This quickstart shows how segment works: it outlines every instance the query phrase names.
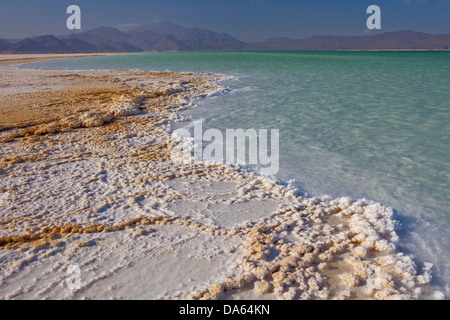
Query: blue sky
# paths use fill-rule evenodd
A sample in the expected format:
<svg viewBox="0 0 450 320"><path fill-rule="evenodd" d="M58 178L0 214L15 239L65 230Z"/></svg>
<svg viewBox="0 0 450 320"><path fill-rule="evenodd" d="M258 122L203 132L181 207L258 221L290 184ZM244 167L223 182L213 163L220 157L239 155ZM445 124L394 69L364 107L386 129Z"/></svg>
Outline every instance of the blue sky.
<svg viewBox="0 0 450 320"><path fill-rule="evenodd" d="M366 26L366 8L373 3L381 7L382 32L408 29L431 33L450 33L450 0L158 0L41 0L37 1L13 0L0 0L0 38L21 38L29 36L45 34L66 34L70 32L66 27L66 8L73 3L81 7L82 15L82 29L86 30L101 26L110 26L131 27L155 20L167 20L188 27L196 26L219 32L225 32L243 41L261 41L272 37L283 36L298 38L307 37L319 34L346 35L362 35L368 33Z"/></svg>

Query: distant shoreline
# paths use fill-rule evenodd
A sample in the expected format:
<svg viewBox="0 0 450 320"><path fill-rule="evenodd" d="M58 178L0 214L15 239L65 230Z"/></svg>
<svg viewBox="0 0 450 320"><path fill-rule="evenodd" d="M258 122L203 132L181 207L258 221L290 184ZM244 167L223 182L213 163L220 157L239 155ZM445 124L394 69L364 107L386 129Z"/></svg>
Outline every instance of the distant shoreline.
<svg viewBox="0 0 450 320"><path fill-rule="evenodd" d="M59 59L68 58L83 57L100 56L104 56L121 55L127 53L88 53L82 54L78 53L52 54L51 53L47 54L24 54L19 53L15 54L0 54L0 66L14 66L29 63L47 60Z"/></svg>

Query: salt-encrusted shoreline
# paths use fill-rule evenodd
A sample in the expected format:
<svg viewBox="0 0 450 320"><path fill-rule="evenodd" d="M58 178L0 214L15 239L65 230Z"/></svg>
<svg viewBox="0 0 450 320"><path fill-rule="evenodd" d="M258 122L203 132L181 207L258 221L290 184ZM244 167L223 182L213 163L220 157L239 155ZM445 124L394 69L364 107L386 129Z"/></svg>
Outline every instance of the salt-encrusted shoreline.
<svg viewBox="0 0 450 320"><path fill-rule="evenodd" d="M20 92L14 97L22 102L38 101L42 105L57 96L56 107L70 105L70 112L62 108L56 117L43 117L37 122L21 119L0 133L0 299L235 299L405 299L442 298L441 293L429 292L430 265L417 266L412 257L397 251L396 221L390 208L365 200L301 197L293 188L235 166L202 162L179 164L172 161L171 152L175 144L164 128L165 124L178 118L176 111L193 106L192 102L198 98L226 91L220 84L227 76L213 74L169 73L113 70L93 72L39 72L36 77L64 80L65 84L55 90L40 89L25 98ZM80 287L73 289L73 266L79 268ZM81 79L87 88L72 88ZM72 89L76 97L65 94Z"/></svg>

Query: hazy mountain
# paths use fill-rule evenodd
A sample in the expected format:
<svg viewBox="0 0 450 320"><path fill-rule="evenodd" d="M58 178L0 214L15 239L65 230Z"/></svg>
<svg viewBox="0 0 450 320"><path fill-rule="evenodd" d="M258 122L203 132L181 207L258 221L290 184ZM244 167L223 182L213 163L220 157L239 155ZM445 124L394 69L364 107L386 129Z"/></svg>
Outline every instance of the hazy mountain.
<svg viewBox="0 0 450 320"><path fill-rule="evenodd" d="M129 39L129 35L126 34L113 27L101 27L83 32L77 33L64 37L60 37L61 39L72 40L78 39L92 45L93 49L84 52L139 52L143 50L139 47L134 46L127 41Z"/></svg>
<svg viewBox="0 0 450 320"><path fill-rule="evenodd" d="M450 46L450 34L433 35L409 30L364 36L338 36L320 35L308 38L298 39L284 38L280 37L257 43L245 43L225 33L219 33L199 28L186 28L166 21L148 23L125 33L113 27L103 27L59 37L48 35L24 39L16 43L11 43L0 39L0 53L86 53L109 52L175 51L229 51L252 50L384 50L407 49L440 50L448 50Z"/></svg>
<svg viewBox="0 0 450 320"><path fill-rule="evenodd" d="M12 44L5 50L1 53L21 53L25 54L40 53L44 53L48 52L47 48L43 45L31 39L28 38L14 44Z"/></svg>
<svg viewBox="0 0 450 320"><path fill-rule="evenodd" d="M174 34L182 32L187 29L181 26L172 23L168 21L155 21L138 27L127 32L132 34L134 33L138 33L151 31L151 32L163 34Z"/></svg>
<svg viewBox="0 0 450 320"><path fill-rule="evenodd" d="M181 47L181 50L192 51L208 50L217 51L229 50L234 51L242 50L246 44L225 33L218 33L199 28L186 28L167 21L162 21L160 22L153 22L139 27L128 32L129 34L134 36L139 35L143 35L150 32L155 34L172 35L169 40L177 44Z"/></svg>
<svg viewBox="0 0 450 320"><path fill-rule="evenodd" d="M176 39L173 35L169 34L162 34L156 33L149 31L143 31L141 32L133 33L129 35L129 42L145 51L193 51L185 43Z"/></svg>
<svg viewBox="0 0 450 320"><path fill-rule="evenodd" d="M226 34L221 33L217 33L203 29L195 28L187 28L165 21L161 22L153 22L134 29L127 32L123 32L114 27L102 27L62 37L60 39L81 39L97 47L99 52L104 52L108 47L113 52L117 51L124 52L157 51L183 51L206 50L241 50L246 44Z"/></svg>
<svg viewBox="0 0 450 320"><path fill-rule="evenodd" d="M248 44L245 48L247 50L383 50L393 50L397 49L402 50L413 49L436 50L447 50L450 46L450 34L434 35L406 30L402 31L390 32L369 36L331 36L321 35L302 39L280 38L275 38L259 43Z"/></svg>
<svg viewBox="0 0 450 320"><path fill-rule="evenodd" d="M244 48L246 44L240 41L225 33L218 33L198 28L192 28L173 34L176 39L183 42L194 51L202 50L233 51L238 51Z"/></svg>
<svg viewBox="0 0 450 320"><path fill-rule="evenodd" d="M63 40L63 41L67 47L71 48L71 52L74 53L84 53L95 52L99 51L97 46L80 39L76 38L72 38L74 39L67 39ZM109 48L107 49L111 49L113 48Z"/></svg>
<svg viewBox="0 0 450 320"><path fill-rule="evenodd" d="M0 39L0 52L6 50L10 47L11 44L7 41L2 39Z"/></svg>
<svg viewBox="0 0 450 320"><path fill-rule="evenodd" d="M54 53L67 53L74 49L68 47L66 43L62 41L51 35L44 35L46 36L41 36L34 39L33 41L37 43L43 47L46 48L46 51Z"/></svg>
<svg viewBox="0 0 450 320"><path fill-rule="evenodd" d="M36 53L87 53L110 52L132 52L133 47L129 45L120 46L122 45L115 42L113 47L103 41L93 44L78 38L61 39L51 36L45 35L47 36L41 36L34 39L25 39L15 44L11 44L1 52L4 53L29 53L27 54Z"/></svg>
<svg viewBox="0 0 450 320"><path fill-rule="evenodd" d="M127 38L127 35L117 29L113 27L100 27L98 28L92 29L87 31L71 35L68 37L75 38L83 38L83 36L92 37L102 38L103 39L110 42L126 42Z"/></svg>

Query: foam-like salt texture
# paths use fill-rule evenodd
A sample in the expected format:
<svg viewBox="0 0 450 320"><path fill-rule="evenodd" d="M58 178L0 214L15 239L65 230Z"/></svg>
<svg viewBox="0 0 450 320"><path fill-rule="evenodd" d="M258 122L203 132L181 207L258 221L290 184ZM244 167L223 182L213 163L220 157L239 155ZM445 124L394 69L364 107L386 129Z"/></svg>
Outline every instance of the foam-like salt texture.
<svg viewBox="0 0 450 320"><path fill-rule="evenodd" d="M412 257L396 250L398 225L391 209L365 199L354 201L348 198L308 198L300 196L295 190L271 178L259 176L236 166L210 163L173 163L172 152L177 143L167 134L167 123L180 118L173 112L191 106L194 99L228 91L218 83L230 77L210 74L163 74L155 81L149 81L147 73L135 71L131 75L123 74L118 78L136 92L111 102L110 106L92 113L76 114L52 124L55 129L39 132L27 127L25 135L13 130L2 133L0 172L0 297L6 299L108 299L148 298L153 299L233 299L237 298L266 299L403 299L442 298L442 294L428 291L432 267L427 264L421 273ZM71 264L80 267L81 287L75 290L68 289L68 271Z"/></svg>

